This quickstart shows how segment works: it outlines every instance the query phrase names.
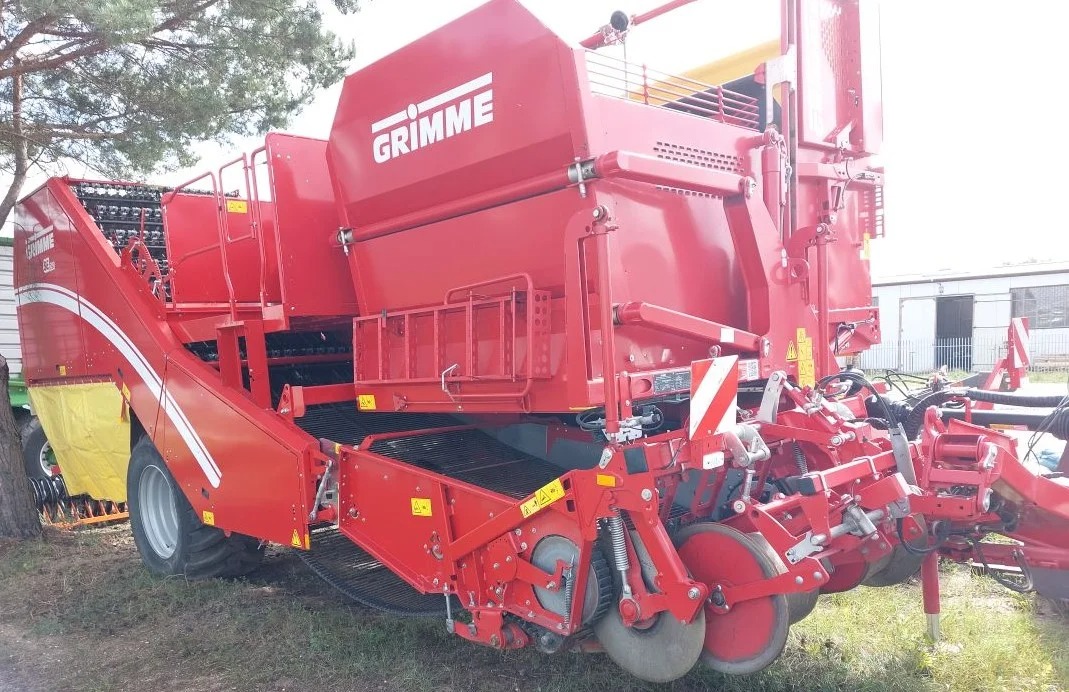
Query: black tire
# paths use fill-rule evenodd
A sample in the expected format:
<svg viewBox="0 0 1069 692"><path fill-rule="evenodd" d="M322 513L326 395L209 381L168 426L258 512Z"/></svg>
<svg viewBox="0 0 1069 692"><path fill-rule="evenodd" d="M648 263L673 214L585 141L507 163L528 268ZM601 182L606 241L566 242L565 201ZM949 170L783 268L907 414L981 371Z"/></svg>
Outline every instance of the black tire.
<svg viewBox="0 0 1069 692"><path fill-rule="evenodd" d="M36 416L30 416L23 421L20 430L23 458L27 475L31 478L50 478L52 474L49 467L45 467L47 454L50 447L48 441L40 421Z"/></svg>
<svg viewBox="0 0 1069 692"><path fill-rule="evenodd" d="M144 436L133 446L127 477L127 499L133 536L143 563L152 573L162 576L183 576L190 579L242 576L254 570L262 560L263 548L256 539L235 533L228 537L220 529L203 524L182 492L150 438ZM154 529L156 512L164 512L174 522L169 540L161 540L159 529ZM155 493L147 492L149 485L156 489ZM144 504L141 492L146 490Z"/></svg>

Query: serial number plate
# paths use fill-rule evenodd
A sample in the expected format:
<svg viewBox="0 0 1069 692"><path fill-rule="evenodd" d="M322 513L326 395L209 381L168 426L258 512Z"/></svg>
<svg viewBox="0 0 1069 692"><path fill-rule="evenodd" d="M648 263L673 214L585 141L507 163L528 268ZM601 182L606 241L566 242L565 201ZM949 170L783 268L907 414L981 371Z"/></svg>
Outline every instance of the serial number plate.
<svg viewBox="0 0 1069 692"><path fill-rule="evenodd" d="M657 374L653 378L653 394L660 394L683 391L689 391L691 384L691 374L689 370L681 370L677 371Z"/></svg>

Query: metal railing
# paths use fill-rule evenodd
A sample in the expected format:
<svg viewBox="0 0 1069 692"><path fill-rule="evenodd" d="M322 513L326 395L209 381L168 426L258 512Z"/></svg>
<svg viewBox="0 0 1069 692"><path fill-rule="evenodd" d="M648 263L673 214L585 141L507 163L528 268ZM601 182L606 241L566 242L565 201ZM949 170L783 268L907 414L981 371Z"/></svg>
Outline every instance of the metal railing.
<svg viewBox="0 0 1069 692"><path fill-rule="evenodd" d="M760 128L760 112L758 99L685 77L658 71L601 53L590 51L586 55L587 78L592 93L696 115L729 124L756 130Z"/></svg>
<svg viewBox="0 0 1069 692"><path fill-rule="evenodd" d="M873 347L860 355L859 363L862 368L868 370L897 370L908 373L924 373L934 371L945 364L950 371L969 372L979 372L988 371L1006 355L1006 338L983 337L979 338L889 340ZM1069 332L1059 330L1047 333L1043 330L1032 330L1030 337L1030 372L1069 372Z"/></svg>

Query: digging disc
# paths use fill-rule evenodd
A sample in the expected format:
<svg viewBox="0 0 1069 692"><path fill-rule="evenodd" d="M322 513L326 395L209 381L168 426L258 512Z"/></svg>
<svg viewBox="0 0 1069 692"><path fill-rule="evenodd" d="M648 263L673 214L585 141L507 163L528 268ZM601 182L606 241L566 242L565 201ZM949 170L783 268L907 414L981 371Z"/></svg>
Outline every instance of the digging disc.
<svg viewBox="0 0 1069 692"><path fill-rule="evenodd" d="M786 642L790 619L790 609L785 595L778 594L736 603L728 613L721 613L707 605L705 639L701 659L709 667L723 673L743 675L758 672L772 663L782 652ZM767 552L767 547L746 534L727 526L714 523L699 523L683 529L674 537L680 557L695 579L707 584L736 585L774 577L780 573L776 563Z"/></svg>
<svg viewBox="0 0 1069 692"><path fill-rule="evenodd" d="M860 585L870 574L874 565L861 561L833 565L833 568L828 570L829 579L820 589L820 593L828 594L849 591Z"/></svg>
<svg viewBox="0 0 1069 692"><path fill-rule="evenodd" d="M875 565L864 578L862 583L867 586L876 587L892 586L905 582L918 573L925 556L909 552L901 543L895 543L891 553ZM918 548L924 548L926 544L927 526L922 517L914 517L922 534L921 539L910 543Z"/></svg>
<svg viewBox="0 0 1069 692"><path fill-rule="evenodd" d="M792 625L806 618L816 607L821 589L816 588L810 591L788 593L786 596L790 613L789 624ZM748 534L764 551L767 556L777 567L778 574L786 572L786 568L781 559L766 539L758 533L754 532Z"/></svg>

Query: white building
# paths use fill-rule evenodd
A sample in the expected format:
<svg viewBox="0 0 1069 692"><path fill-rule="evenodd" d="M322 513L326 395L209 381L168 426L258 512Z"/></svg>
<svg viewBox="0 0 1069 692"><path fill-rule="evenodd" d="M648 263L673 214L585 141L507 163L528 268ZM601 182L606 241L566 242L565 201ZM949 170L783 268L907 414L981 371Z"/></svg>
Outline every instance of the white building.
<svg viewBox="0 0 1069 692"><path fill-rule="evenodd" d="M1032 362L1038 368L1069 369L1069 262L1026 264L972 272L945 272L923 275L901 275L874 281L874 299L880 310L883 343L862 356L862 366L872 369L897 369L907 372L924 372L946 364L950 369L972 371L989 369L1004 351L1007 328L1011 317L1028 317L1030 326Z"/></svg>
<svg viewBox="0 0 1069 692"><path fill-rule="evenodd" d="M7 358L11 376L21 374L21 355L16 312L16 306L13 288L13 243L11 238L0 236L0 353Z"/></svg>

